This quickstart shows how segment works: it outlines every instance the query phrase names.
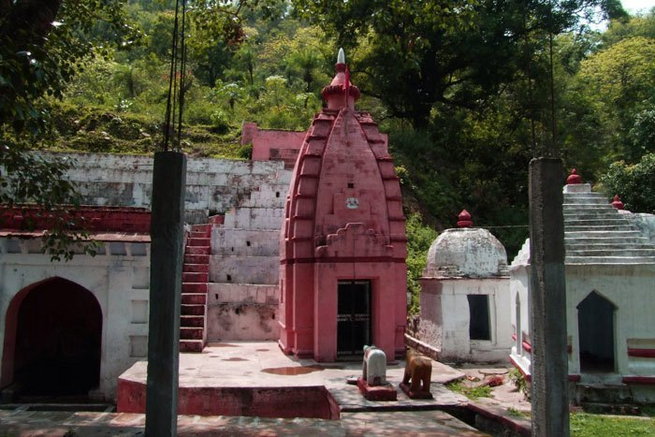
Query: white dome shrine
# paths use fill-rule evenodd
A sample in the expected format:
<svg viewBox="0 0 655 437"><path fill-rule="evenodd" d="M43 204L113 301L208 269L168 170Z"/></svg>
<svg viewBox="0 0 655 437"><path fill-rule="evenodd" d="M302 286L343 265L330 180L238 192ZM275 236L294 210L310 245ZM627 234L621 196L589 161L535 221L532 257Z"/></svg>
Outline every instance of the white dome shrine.
<svg viewBox="0 0 655 437"><path fill-rule="evenodd" d="M460 227L446 230L435 239L428 252L426 268L423 273L423 277L477 277L504 276L508 274L507 257L506 250L499 240L486 229L469 227Z"/></svg>

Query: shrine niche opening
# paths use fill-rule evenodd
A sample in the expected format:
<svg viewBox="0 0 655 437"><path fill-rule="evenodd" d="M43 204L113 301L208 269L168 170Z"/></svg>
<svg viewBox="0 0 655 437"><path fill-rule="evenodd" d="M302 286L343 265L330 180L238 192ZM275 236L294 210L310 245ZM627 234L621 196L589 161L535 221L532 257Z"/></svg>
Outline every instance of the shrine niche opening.
<svg viewBox="0 0 655 437"><path fill-rule="evenodd" d="M13 299L7 311L2 369L2 386L12 385L14 393L20 397L29 396L86 396L90 390L99 387L101 349L102 313L99 303L89 290L69 280L55 277L31 285L20 291Z"/></svg>
<svg viewBox="0 0 655 437"><path fill-rule="evenodd" d="M615 314L616 306L606 298L593 290L577 307L578 313L579 346L580 354L580 367L582 372L615 372Z"/></svg>

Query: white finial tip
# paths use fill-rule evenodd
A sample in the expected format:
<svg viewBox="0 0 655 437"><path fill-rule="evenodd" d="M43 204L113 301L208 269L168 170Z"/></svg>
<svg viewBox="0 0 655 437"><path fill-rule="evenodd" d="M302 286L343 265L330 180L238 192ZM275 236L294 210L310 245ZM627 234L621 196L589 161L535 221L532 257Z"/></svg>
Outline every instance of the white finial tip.
<svg viewBox="0 0 655 437"><path fill-rule="evenodd" d="M338 52L337 63L338 64L345 64L345 53L343 49L344 48L340 48Z"/></svg>

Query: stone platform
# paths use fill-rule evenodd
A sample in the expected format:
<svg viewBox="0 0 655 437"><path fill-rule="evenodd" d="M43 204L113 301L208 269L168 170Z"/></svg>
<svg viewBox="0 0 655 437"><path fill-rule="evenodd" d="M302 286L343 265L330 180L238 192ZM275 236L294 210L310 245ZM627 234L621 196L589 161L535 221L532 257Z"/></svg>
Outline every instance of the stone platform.
<svg viewBox="0 0 655 437"><path fill-rule="evenodd" d="M200 354L180 353L179 414L210 416L251 416L276 418L310 417L326 419L342 419L344 413L391 411L433 410L467 404L467 398L446 389L444 383L463 377L463 373L434 361L431 391L435 399L411 400L399 389L397 401L378 402L365 400L356 386L347 384L348 377L356 377L361 375L361 362L317 363L313 360L297 359L283 354L276 342L232 342L211 344ZM135 364L119 377L117 393L117 408L119 413L143 413L145 409L145 395L147 362L143 361ZM388 366L387 379L396 389L403 378L404 364L400 362Z"/></svg>

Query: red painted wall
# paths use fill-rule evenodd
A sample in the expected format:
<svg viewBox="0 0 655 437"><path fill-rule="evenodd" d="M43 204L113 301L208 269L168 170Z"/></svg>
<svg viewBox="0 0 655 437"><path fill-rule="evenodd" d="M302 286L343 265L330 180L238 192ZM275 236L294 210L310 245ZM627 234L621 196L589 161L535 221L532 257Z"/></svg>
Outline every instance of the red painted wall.
<svg viewBox="0 0 655 437"><path fill-rule="evenodd" d="M328 107L317 115L306 135L295 167L285 209L285 220L281 238L281 293L280 316L281 332L280 345L285 352L314 358L319 361L334 361L337 357L337 334L338 282L344 280L368 280L371 284L371 341L384 351L390 360L404 352L404 331L406 320L406 239L400 185L387 149L387 137L379 132L369 114L354 111L354 103L360 92L346 80L345 64L337 64L337 75L322 92Z"/></svg>
<svg viewBox="0 0 655 437"><path fill-rule="evenodd" d="M283 160L287 168L292 168L297 158L298 153L302 145L305 136L305 132L286 131L274 130L265 130L259 129L256 123L244 123L242 131L242 144L252 144L252 161Z"/></svg>

